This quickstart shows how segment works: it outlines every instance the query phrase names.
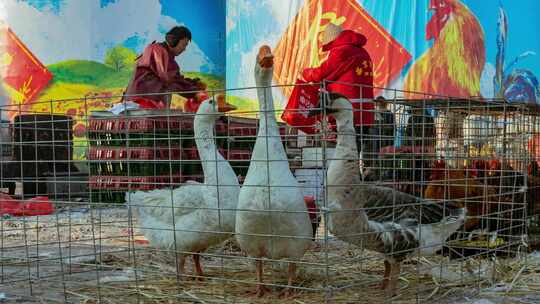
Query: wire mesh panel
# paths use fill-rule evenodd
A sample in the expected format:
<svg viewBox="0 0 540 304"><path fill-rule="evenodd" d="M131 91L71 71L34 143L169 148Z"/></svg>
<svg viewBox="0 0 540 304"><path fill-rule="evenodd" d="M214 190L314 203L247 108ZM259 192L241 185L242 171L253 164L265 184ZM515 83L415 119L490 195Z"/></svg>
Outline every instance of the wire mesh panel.
<svg viewBox="0 0 540 304"><path fill-rule="evenodd" d="M535 107L495 100L453 99L424 95L414 100L401 99L399 91L378 89L386 97L373 100L352 100L322 92L317 106L303 113L319 117L312 135L304 125L289 126L278 120L284 106L272 106L271 92L277 88L255 87L263 110L223 112L227 103L215 96L201 104L197 114L173 109L132 109L115 113L93 109L112 106L117 99L94 97L69 101L81 110L64 116L54 112L68 101L53 101L32 107L2 107L12 120L3 124L11 131L2 136L2 172L1 267L1 296L18 302L117 303L344 303L385 302L414 303L451 302L463 295L472 295L498 282L522 283L527 226L538 212L537 149L538 124ZM351 103L373 103L373 123L354 126ZM250 187L257 190L243 195Z"/></svg>

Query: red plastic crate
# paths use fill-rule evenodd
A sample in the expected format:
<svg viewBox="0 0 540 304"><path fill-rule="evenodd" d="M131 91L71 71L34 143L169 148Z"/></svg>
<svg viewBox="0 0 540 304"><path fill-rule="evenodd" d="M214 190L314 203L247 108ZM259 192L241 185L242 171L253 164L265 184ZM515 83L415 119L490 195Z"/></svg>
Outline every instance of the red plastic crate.
<svg viewBox="0 0 540 304"><path fill-rule="evenodd" d="M217 123L216 121L215 131L216 129L216 134L221 135L227 134L227 124L223 122L219 121Z"/></svg>
<svg viewBox="0 0 540 304"><path fill-rule="evenodd" d="M119 155L117 149L108 147L96 148L98 147L90 147L88 153L88 159L91 160L112 160L117 159L118 155Z"/></svg>
<svg viewBox="0 0 540 304"><path fill-rule="evenodd" d="M88 160L123 160L127 159L142 160L179 160L183 159L190 160L198 160L199 156L198 149L194 147L184 149L180 148L158 147L154 148L136 147L131 148L115 147L99 147L93 146L89 148L88 155ZM251 150L228 150L220 148L219 151L226 159L237 160L249 160L251 157Z"/></svg>
<svg viewBox="0 0 540 304"><path fill-rule="evenodd" d="M181 185L189 176L175 175L171 176L167 175L168 176L151 176L143 177L137 176L133 177L121 176L91 176L89 179L89 183L90 189L101 190L127 190L131 191L136 190L146 191L166 187L176 187Z"/></svg>
<svg viewBox="0 0 540 304"><path fill-rule="evenodd" d="M189 148L183 149L184 153L185 159L190 160L200 160L198 150L195 146L194 148ZM226 157L227 153L228 152L224 149L221 148L217 150L225 157Z"/></svg>
<svg viewBox="0 0 540 304"><path fill-rule="evenodd" d="M120 187L120 180L118 176L90 176L89 179L89 185L90 189L97 189L110 190L119 189Z"/></svg>
<svg viewBox="0 0 540 304"><path fill-rule="evenodd" d="M251 151L249 150L229 150L227 155L226 155L228 160L250 160L251 158Z"/></svg>
<svg viewBox="0 0 540 304"><path fill-rule="evenodd" d="M174 160L179 160L185 158L184 150L180 148L159 147L153 150L155 151L154 159L167 160L169 159Z"/></svg>
<svg viewBox="0 0 540 304"><path fill-rule="evenodd" d="M89 148L88 155L88 160L122 160L126 159L147 160L179 160L187 157L183 152L185 151L180 148L158 147L154 148L138 147L127 148L121 147L99 147L93 146Z"/></svg>
<svg viewBox="0 0 540 304"><path fill-rule="evenodd" d="M102 132L111 133L128 132L137 133L160 132L164 132L180 130L193 130L193 115L173 115L171 116L126 117L103 118L97 117L91 117L88 124L88 130L92 132ZM216 124L216 133L220 135L241 136L256 136L258 131L258 120L245 118L233 117L229 117L227 122L218 121ZM280 123L280 135L286 135L286 127Z"/></svg>
<svg viewBox="0 0 540 304"><path fill-rule="evenodd" d="M139 133L160 132L164 132L182 130L193 130L193 115L175 115L170 117L164 116L134 117L122 117L108 118L90 117L88 125L88 131L95 132L117 133L126 132Z"/></svg>
<svg viewBox="0 0 540 304"><path fill-rule="evenodd" d="M156 177L128 177L120 176L122 177L118 177L120 181L119 185L119 189L136 190L146 191L155 189L157 188L157 184L155 183Z"/></svg>

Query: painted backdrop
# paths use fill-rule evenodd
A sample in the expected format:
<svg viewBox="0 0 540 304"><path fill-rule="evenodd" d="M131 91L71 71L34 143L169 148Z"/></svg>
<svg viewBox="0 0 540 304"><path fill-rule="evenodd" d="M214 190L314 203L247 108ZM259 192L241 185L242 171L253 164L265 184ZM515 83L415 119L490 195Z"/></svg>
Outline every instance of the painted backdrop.
<svg viewBox="0 0 540 304"><path fill-rule="evenodd" d="M0 70L2 78L1 92L3 104L22 105L18 109L32 111L51 111L73 115L83 115L85 105L89 110L105 108L104 102L95 99L84 105L78 101L55 103L52 110L49 103L41 103L27 106L31 101L40 100L44 101L100 95L116 96L122 93L132 74L134 60L151 41L163 41L164 33L175 25L185 25L192 30L193 41L178 59L181 69L189 75L199 77L208 82L211 88L223 88L225 73L225 0L203 0L197 1L171 0L0 0Z"/></svg>
<svg viewBox="0 0 540 304"><path fill-rule="evenodd" d="M185 25L192 30L193 41L177 60L183 72L190 77L199 77L212 88L224 88L225 72L225 0L66 0L0 0L0 106L2 119L9 119L20 113L47 113L68 114L75 119L74 134L75 138L74 159L85 159L86 148L85 127L89 113L93 110L104 110L119 99L132 75L134 60L143 50L145 46L153 41L163 41L164 34L175 25ZM110 98L88 99L81 103L81 97L105 96ZM173 100L173 106L180 106L181 100Z"/></svg>
<svg viewBox="0 0 540 304"><path fill-rule="evenodd" d="M254 86L254 81L252 73L255 55L260 45L269 44L276 52L276 66L274 77L277 84L291 84L305 67L317 66L325 55L317 38L328 22L340 24L345 28L357 30L367 36L368 40L366 47L374 61L376 86L408 91L404 92L377 90L379 95L418 98L428 96L411 92L433 93L448 96L462 96L505 97L513 101L540 101L537 78L540 74L540 37L535 33L540 24L540 2L535 0L510 1L460 0L344 0L337 1L323 0L228 0L227 5L227 88ZM255 98L254 91L236 91L237 98L248 104ZM274 90L279 102L284 106L288 90Z"/></svg>
<svg viewBox="0 0 540 304"><path fill-rule="evenodd" d="M279 84L291 84L305 67L317 66L326 57L317 38L329 21L365 34L369 39L366 47L373 58L375 69L375 85L400 90L455 96L505 97L511 100L539 101L538 87L540 38L534 32L539 27L540 2L533 0L510 1L458 0L224 0L187 1L183 0L1 0L0 5L0 71L3 80L0 90L2 102L25 106L30 100L46 100L122 93L131 74L133 58L151 41L161 40L165 31L176 24L185 24L193 30L194 40L186 52L178 60L183 70L195 73L209 82L211 88L235 88L252 86L254 58L259 46L267 42L276 52L275 82ZM238 90L230 93L233 102L245 109L256 109L254 90ZM80 114L80 109L75 103L65 102L51 110L46 103L27 109ZM423 94L377 90L379 95L420 98ZM276 98L283 107L288 90L277 90ZM104 107L98 100L88 105L90 109Z"/></svg>

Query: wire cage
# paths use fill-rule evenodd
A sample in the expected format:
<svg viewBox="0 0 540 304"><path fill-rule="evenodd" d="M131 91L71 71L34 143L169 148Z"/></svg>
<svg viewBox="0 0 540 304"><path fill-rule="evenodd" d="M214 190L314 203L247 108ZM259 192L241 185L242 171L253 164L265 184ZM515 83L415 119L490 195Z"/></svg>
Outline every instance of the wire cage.
<svg viewBox="0 0 540 304"><path fill-rule="evenodd" d="M1 297L27 303L293 303L361 303L365 302L430 303L437 300L450 302L463 294L471 295L520 271L527 244L527 221L532 224L539 211L536 168L537 108L524 104L510 104L501 100L457 99L422 94L405 100L403 92L376 88L384 98L373 99L374 124L356 128L353 135L340 132L341 122L320 125L320 132L311 135L279 121L283 106L263 111L234 111L210 118L208 129L195 131L197 115L177 109L128 109L118 114L94 109L114 106L120 98L98 96L75 100L36 102L31 105L4 106L1 112L12 118L7 135L2 137L2 166L1 262ZM242 187L254 186L245 181L252 157L260 149L267 158L253 159L268 169L251 172L252 176L269 171L275 162L292 172L297 183L284 185L275 180L260 187L262 195L268 195L270 204L259 210L229 208L231 199L218 190L237 185L216 171L224 163L229 163ZM267 225L271 231L287 231L286 221L257 223L254 219L295 217L310 225L297 235L256 234L257 240L267 240L267 250L288 251L279 240L289 238L293 244L307 244L300 254L275 254L281 258L247 255L235 232L234 217L240 212L249 218L247 226ZM445 225L427 221L430 203L467 211L459 225ZM272 193L291 193L290 187L302 195L306 207L287 208L287 204L272 205ZM262 281L270 292L260 299L248 293L258 287L255 266L263 263ZM341 98L323 93L318 106L322 117L330 116L331 105ZM378 284L393 275L399 284L392 294L380 289ZM279 94L280 87L243 89L260 91L259 100L268 100L269 93ZM282 159L272 153L271 138L279 139L286 154ZM421 248L428 237L440 239L437 249ZM200 139L215 144L214 151L203 151L198 145ZM336 156L351 147L351 137L357 145L356 153L345 153L347 159ZM386 273L386 264L398 261L401 268ZM297 264L293 281L287 275L289 263ZM56 113L68 105L74 109L68 115ZM203 201L215 192L216 206ZM293 288L292 296L280 297L286 287ZM180 196L178 190L190 188L189 195ZM360 217L372 221L366 226L359 224ZM342 190L347 202L335 199ZM331 173L338 166L344 166L339 175ZM399 240L409 232L414 239Z"/></svg>

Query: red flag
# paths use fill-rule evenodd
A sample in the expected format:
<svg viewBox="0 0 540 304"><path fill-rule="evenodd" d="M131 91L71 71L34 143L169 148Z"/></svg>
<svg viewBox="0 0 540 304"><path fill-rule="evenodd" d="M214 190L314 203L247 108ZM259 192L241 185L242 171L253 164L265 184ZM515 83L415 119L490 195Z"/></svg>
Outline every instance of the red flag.
<svg viewBox="0 0 540 304"><path fill-rule="evenodd" d="M2 79L10 97L15 101L22 104L26 104L35 99L38 95L48 84L53 76L50 72L21 41L9 27L1 27L0 42L1 55ZM9 114L12 116L18 114L14 112Z"/></svg>

